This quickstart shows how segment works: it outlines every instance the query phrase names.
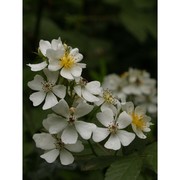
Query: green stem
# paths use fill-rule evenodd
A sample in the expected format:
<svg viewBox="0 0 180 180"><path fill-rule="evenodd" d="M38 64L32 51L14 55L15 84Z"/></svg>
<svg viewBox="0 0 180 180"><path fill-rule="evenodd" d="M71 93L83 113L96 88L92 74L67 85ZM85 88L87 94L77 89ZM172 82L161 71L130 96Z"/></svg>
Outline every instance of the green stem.
<svg viewBox="0 0 180 180"><path fill-rule="evenodd" d="M90 140L88 140L88 142L93 154L97 157L98 156L93 147Z"/></svg>

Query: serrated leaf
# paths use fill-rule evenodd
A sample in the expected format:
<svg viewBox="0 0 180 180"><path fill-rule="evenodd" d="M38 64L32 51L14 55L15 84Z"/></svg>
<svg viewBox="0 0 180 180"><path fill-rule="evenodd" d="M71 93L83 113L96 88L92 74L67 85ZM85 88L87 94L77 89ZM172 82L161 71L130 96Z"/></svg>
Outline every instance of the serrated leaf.
<svg viewBox="0 0 180 180"><path fill-rule="evenodd" d="M142 158L135 154L133 155L124 157L117 161L112 164L111 165L107 171L106 174L105 180L136 180L138 177L139 176L142 164Z"/></svg>
<svg viewBox="0 0 180 180"><path fill-rule="evenodd" d="M157 142L156 142L152 143L153 144L147 146L144 151L143 154L144 159L144 163L152 170L157 173Z"/></svg>

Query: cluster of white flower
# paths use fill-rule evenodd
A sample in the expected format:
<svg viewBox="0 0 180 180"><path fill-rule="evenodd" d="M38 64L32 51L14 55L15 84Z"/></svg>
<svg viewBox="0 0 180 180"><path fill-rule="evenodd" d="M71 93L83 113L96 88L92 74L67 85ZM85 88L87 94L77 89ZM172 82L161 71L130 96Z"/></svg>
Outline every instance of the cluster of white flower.
<svg viewBox="0 0 180 180"><path fill-rule="evenodd" d="M33 80L28 83L28 85L31 89L37 91L30 95L30 99L33 103L34 106L39 106L45 99L45 102L42 108L44 110L52 108L53 113L48 115L42 122L45 132L33 134L33 138L37 147L46 151L41 157L49 163L54 162L59 154L61 164L66 165L70 164L74 162L73 152L81 152L84 148L82 141L92 139L96 144L107 138L107 142L103 146L108 149L119 150L123 146L127 146L134 140L136 135L140 138L144 139L146 137L145 133L150 131L151 119L150 117L146 115L146 108L143 106L137 106L134 111L134 106L132 102L120 101L108 88L102 87L99 81L93 81L89 82L82 77L82 69L86 67L86 64L80 62L83 58L82 54L80 54L78 48L72 48L65 44L63 44L60 38L54 39L50 42L42 40L39 43L39 54L42 58L43 62L36 64L28 64L31 68L32 71L43 71L45 78L40 75L36 75ZM147 88L142 85L141 91L149 92ZM116 90L117 83L113 82L114 84L110 87ZM133 132L128 132L126 128L130 125ZM96 124L99 121L104 127L97 127ZM132 72L131 81L135 82L138 78L133 79L134 76ZM115 77L118 82L122 80L116 77ZM152 83L147 80L148 85ZM142 76L146 79L146 75Z"/></svg>
<svg viewBox="0 0 180 180"><path fill-rule="evenodd" d="M114 74L110 74L105 77L102 84L102 87L105 88L109 89L117 98L122 99L128 101L133 101L136 105L143 104L146 108L149 113L154 114L157 112L157 99L156 80L151 78L150 79L150 74L144 70L142 70L130 68L128 72L126 72L119 76L120 75Z"/></svg>

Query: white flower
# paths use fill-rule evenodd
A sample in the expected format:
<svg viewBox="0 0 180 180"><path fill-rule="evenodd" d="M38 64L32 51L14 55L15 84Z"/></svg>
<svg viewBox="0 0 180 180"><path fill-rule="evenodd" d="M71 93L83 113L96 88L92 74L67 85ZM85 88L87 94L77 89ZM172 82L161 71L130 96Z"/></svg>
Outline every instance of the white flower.
<svg viewBox="0 0 180 180"><path fill-rule="evenodd" d="M131 117L132 121L131 125L133 130L139 138L143 139L147 138L146 137L143 132L147 132L151 131L150 126L150 125L154 125L150 122L151 120L151 118L150 117L146 115L146 110L145 106L137 106L134 110L134 104L131 102L127 102L125 106L124 107L124 108L126 111Z"/></svg>
<svg viewBox="0 0 180 180"><path fill-rule="evenodd" d="M95 104L99 106L101 105L101 111L106 110L104 109L109 109L109 108L113 110L113 112L116 112L116 106L120 106L120 101L119 103L118 99L115 98L111 92L107 89L105 90L103 90L99 96L98 99L99 97L99 101L95 102Z"/></svg>
<svg viewBox="0 0 180 180"><path fill-rule="evenodd" d="M55 39L52 40L51 43L48 41L40 40L39 44L39 48L38 48L43 56L46 58L47 58L47 54L46 52L50 50L54 51L56 56L58 55L59 56L63 56L64 52L64 46L62 44L60 37L57 40ZM39 71L45 68L48 64L46 61L44 61L38 64L27 64L27 65L32 68L30 69L33 71Z"/></svg>
<svg viewBox="0 0 180 180"><path fill-rule="evenodd" d="M98 95L101 93L102 89L100 86L100 82L98 81L94 81L88 82L83 78L81 76L81 78L77 80L76 78L76 80L77 85L75 85L74 89L78 96L83 98L87 101L90 102L94 102L99 101L99 98L95 96Z"/></svg>
<svg viewBox="0 0 180 180"><path fill-rule="evenodd" d="M41 76L40 75L36 75L32 81L28 82L28 86L33 90L38 91L30 95L30 99L33 103L34 106L37 106L41 104L44 100L45 98L45 102L43 106L43 110L49 109L58 103L56 96L60 98L65 98L66 88L64 85L56 85L56 83L58 79L58 72L50 72L46 67L43 71L45 74L47 78L47 80L43 80L45 79Z"/></svg>
<svg viewBox="0 0 180 180"><path fill-rule="evenodd" d="M73 49L65 44L64 43L64 48L65 50L63 56L62 54L58 54L55 50L49 49L47 51L47 56L49 59L49 64L48 68L53 71L57 71L57 70L61 69L60 71L60 75L65 78L71 80L72 80L76 77L80 77L82 72L82 68L85 68L86 66L87 65L83 63L79 63L83 58L82 54L79 53L79 50L80 49L76 48Z"/></svg>
<svg viewBox="0 0 180 180"><path fill-rule="evenodd" d="M84 147L81 141L78 140L75 144L65 144L58 135L52 135L48 133L39 133L33 135L33 138L36 144L36 147L40 148L46 151L45 152L45 153L40 156L40 157L44 159L49 163L55 162L54 161L58 158L56 157L60 156L60 161L62 165L68 165L74 162L74 158L71 152L81 152L84 148Z"/></svg>
<svg viewBox="0 0 180 180"><path fill-rule="evenodd" d="M103 140L109 135L111 135L110 136L104 146L108 149L110 149L117 150L121 148L121 144L124 146L128 146L134 139L136 134L128 132L122 129L126 128L130 123L131 125L131 118L124 110L118 117L114 117L114 114L111 109L107 109L102 112L98 113L97 114L97 118L106 128L97 127L93 132L93 136L92 137L95 142L99 142Z"/></svg>
<svg viewBox="0 0 180 180"><path fill-rule="evenodd" d="M61 138L63 142L67 144L71 144L76 143L76 142L78 138L78 132L82 138L88 140L86 139L90 139L92 132L96 127L97 126L92 123L90 123L78 120L80 118L83 116L87 115L93 108L93 106L88 104L84 102L79 103L76 107L70 107L64 99L61 99L58 104L51 109L59 115L52 114L48 116L48 118L43 121L43 125L48 128L48 131L52 134L56 134L60 132L62 132Z"/></svg>

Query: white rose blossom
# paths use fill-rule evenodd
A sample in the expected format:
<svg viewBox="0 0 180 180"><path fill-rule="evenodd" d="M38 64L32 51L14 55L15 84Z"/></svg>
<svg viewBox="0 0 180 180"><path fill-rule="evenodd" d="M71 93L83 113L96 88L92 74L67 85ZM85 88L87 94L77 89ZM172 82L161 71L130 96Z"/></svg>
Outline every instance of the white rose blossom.
<svg viewBox="0 0 180 180"><path fill-rule="evenodd" d="M76 143L76 142L78 138L78 133L83 139L87 140L91 138L92 131L96 128L96 125L92 123L85 122L78 119L86 115L93 110L93 106L88 104L84 102L79 103L76 107L70 107L64 99L61 99L58 104L51 109L59 115L54 114L48 115L47 119L43 120L43 125L48 128L48 131L52 134L56 134L60 132L62 132L61 138L63 142L67 144L71 144Z"/></svg>
<svg viewBox="0 0 180 180"><path fill-rule="evenodd" d="M78 96L83 98L84 99L89 102L94 102L99 101L99 98L96 96L99 95L102 91L102 87L101 89L100 83L99 81L95 81L87 82L88 81L81 77L77 79L76 80L76 86L75 84L74 89Z"/></svg>
<svg viewBox="0 0 180 180"><path fill-rule="evenodd" d="M46 151L45 152L45 153L40 156L40 157L44 159L49 163L55 162L54 161L58 158L56 157L60 156L60 161L62 165L68 165L73 163L74 162L74 158L71 152L81 152L84 148L84 147L81 141L77 140L77 142L73 144L65 144L61 139L59 134L55 135L52 135L48 133L38 133L33 135L33 138L36 144L36 147L40 148Z"/></svg>
<svg viewBox="0 0 180 180"><path fill-rule="evenodd" d="M49 63L48 68L49 69L52 71L56 71L60 69L60 75L65 78L69 80L74 80L75 77L80 77L82 72L82 68L86 68L86 64L82 63L78 63L83 59L83 55L79 53L79 49L77 48L72 49L71 47L64 44L64 51L63 56L61 53L57 53L58 50L50 49L49 48L46 52L49 59Z"/></svg>
<svg viewBox="0 0 180 180"><path fill-rule="evenodd" d="M57 40L55 39L52 40L51 43L48 41L40 40L39 44L39 48L38 48L43 56L47 58L47 49L48 51L50 50L54 51L56 56L61 57L63 56L65 50L64 49L64 45L63 47L62 42L60 38L60 36ZM48 64L46 61L44 61L38 64L27 64L27 65L32 68L30 69L33 71L39 71L44 69Z"/></svg>
<svg viewBox="0 0 180 180"><path fill-rule="evenodd" d="M146 137L143 132L147 132L151 131L150 126L154 124L150 122L151 120L151 118L150 117L146 115L146 110L145 106L142 105L138 106L134 109L134 104L131 102L127 102L124 107L124 108L126 111L131 117L132 121L131 125L133 130L139 138L143 139L147 138Z"/></svg>
<svg viewBox="0 0 180 180"><path fill-rule="evenodd" d="M33 90L38 91L30 95L30 99L33 103L34 106L38 106L39 105L45 100L45 102L43 106L43 110L49 109L58 103L57 97L60 98L64 98L66 94L66 87L63 85L56 85L56 83L58 79L58 72L51 72L46 67L43 71L47 78L47 80L45 80L42 76L38 75L36 75L32 81L28 82L28 86Z"/></svg>
<svg viewBox="0 0 180 180"><path fill-rule="evenodd" d="M93 135L92 137L95 142L99 142L105 139L105 138L109 136L108 140L107 141L104 146L105 147L108 149L118 150L121 148L121 144L124 146L128 146L134 139L135 138L135 134L127 131L122 129L126 128L129 125L131 124L131 117L124 111L121 113L120 113L118 117L114 117L114 114L112 110L111 109L107 109L103 111L98 113L97 114L97 119L107 128L98 127L93 131Z"/></svg>

